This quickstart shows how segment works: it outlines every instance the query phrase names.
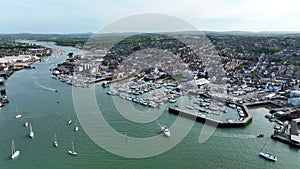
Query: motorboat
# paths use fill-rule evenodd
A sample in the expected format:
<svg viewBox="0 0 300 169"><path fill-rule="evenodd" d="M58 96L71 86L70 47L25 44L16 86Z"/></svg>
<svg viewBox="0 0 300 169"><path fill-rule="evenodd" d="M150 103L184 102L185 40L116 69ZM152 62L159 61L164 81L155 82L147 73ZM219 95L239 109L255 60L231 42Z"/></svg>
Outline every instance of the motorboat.
<svg viewBox="0 0 300 169"><path fill-rule="evenodd" d="M257 138L261 138L264 137L264 134L261 133L257 135Z"/></svg>
<svg viewBox="0 0 300 169"><path fill-rule="evenodd" d="M170 137L170 131L166 126L162 126L162 132L163 132L165 136Z"/></svg>

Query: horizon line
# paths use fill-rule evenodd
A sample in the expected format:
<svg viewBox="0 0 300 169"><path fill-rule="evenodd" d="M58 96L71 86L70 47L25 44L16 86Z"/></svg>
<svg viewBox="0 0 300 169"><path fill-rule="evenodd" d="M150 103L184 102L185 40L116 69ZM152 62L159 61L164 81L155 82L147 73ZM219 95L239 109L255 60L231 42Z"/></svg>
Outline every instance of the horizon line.
<svg viewBox="0 0 300 169"><path fill-rule="evenodd" d="M300 34L300 30L298 31L263 31L265 30L260 31L256 31L238 30L208 30L190 31L186 31L182 30L184 31L179 31L161 32L162 33L167 33L186 32L203 32L222 33L243 33L262 34L269 34L267 33L274 34ZM38 35L36 34L45 35L63 35L82 34L97 34L97 32L94 33L90 31L85 31L87 32L70 32L66 33L60 32L23 32L5 33L1 33L0 31L0 35L12 35L23 34L27 34ZM131 33L145 33L141 31L134 31L132 32L108 32L98 33L101 34L114 34ZM146 32L149 33L160 33L158 32Z"/></svg>

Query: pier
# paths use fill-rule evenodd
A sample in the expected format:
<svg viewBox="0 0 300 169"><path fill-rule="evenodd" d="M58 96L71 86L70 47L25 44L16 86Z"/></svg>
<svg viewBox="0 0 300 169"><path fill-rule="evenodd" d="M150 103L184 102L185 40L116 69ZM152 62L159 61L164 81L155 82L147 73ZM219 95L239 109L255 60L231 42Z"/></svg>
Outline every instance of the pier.
<svg viewBox="0 0 300 169"><path fill-rule="evenodd" d="M200 122L210 124L208 125L216 126L222 128L229 128L244 127L249 124L252 120L252 117L247 108L248 107L242 106L245 111L246 117L244 120L240 121L221 121L214 119L206 117L186 111L175 108L169 108L169 113L192 119Z"/></svg>
<svg viewBox="0 0 300 169"><path fill-rule="evenodd" d="M291 146L296 148L300 148L300 144L298 143L293 142L290 138L286 136L282 136L278 134L274 133L275 134L271 135L271 138L275 140L277 140L281 142L285 143Z"/></svg>

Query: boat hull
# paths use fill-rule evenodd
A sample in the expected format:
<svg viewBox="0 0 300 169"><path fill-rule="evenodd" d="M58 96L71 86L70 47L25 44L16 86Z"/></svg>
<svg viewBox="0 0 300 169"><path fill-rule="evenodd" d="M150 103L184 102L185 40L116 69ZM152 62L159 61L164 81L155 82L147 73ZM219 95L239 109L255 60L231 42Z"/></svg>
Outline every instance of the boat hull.
<svg viewBox="0 0 300 169"><path fill-rule="evenodd" d="M34 133L31 131L29 134L30 139L31 138L34 138Z"/></svg>
<svg viewBox="0 0 300 169"><path fill-rule="evenodd" d="M69 154L75 156L77 156L77 153L73 151L68 151Z"/></svg>
<svg viewBox="0 0 300 169"><path fill-rule="evenodd" d="M259 155L265 159L270 161L274 161L273 162L277 161L277 157L274 156L267 153L260 152Z"/></svg>
<svg viewBox="0 0 300 169"><path fill-rule="evenodd" d="M20 151L15 151L14 154L11 155L11 159L15 159L16 158L20 155Z"/></svg>

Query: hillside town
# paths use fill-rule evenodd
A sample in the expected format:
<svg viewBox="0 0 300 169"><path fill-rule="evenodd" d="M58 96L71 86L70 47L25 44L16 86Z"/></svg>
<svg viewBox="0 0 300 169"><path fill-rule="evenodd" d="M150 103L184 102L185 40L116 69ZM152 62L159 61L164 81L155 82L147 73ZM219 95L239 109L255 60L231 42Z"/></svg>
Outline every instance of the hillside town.
<svg viewBox="0 0 300 169"><path fill-rule="evenodd" d="M34 43L26 43L16 42L15 38L11 36L11 39L0 43L0 76L6 78L11 75L14 71L20 70L24 68L32 68L30 65L36 61L40 61L42 59L41 58L49 56L52 54L52 50L50 48L46 48L42 46L35 45Z"/></svg>

